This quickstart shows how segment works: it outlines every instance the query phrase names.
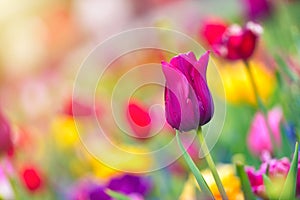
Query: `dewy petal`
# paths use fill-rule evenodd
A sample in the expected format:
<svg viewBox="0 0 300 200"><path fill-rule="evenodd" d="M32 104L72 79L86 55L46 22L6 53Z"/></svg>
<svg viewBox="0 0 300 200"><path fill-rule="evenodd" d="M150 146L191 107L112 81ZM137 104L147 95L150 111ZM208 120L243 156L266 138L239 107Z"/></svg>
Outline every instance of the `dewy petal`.
<svg viewBox="0 0 300 200"><path fill-rule="evenodd" d="M203 125L207 123L211 118L213 114L214 110L214 106L211 94L207 85L206 80L198 73L197 72L193 73L194 78L193 87L193 88L197 97L198 103L198 107L200 115L199 125Z"/></svg>
<svg viewBox="0 0 300 200"><path fill-rule="evenodd" d="M194 65L196 61L197 60L192 58L192 54L188 54L189 53L185 54L179 54L179 55L172 58L170 62L170 66L171 65L177 69L188 79L191 71L194 67L193 65ZM188 81L190 81L189 79Z"/></svg>
<svg viewBox="0 0 300 200"><path fill-rule="evenodd" d="M199 121L198 102L196 94L193 89L189 82L182 72L176 68L166 62L162 62L163 70L164 74L166 78L165 101L166 111L166 117L169 124L173 127L182 131L188 131L197 128ZM185 59L181 57L177 59Z"/></svg>

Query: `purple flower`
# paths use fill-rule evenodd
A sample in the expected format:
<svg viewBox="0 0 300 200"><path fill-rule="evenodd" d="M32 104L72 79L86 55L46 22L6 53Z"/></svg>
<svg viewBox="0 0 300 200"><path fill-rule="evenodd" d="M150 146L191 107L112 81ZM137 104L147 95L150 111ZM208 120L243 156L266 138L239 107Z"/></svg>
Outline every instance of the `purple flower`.
<svg viewBox="0 0 300 200"><path fill-rule="evenodd" d="M105 188L106 187L99 186L97 187L96 187L90 191L89 196L89 200L112 200L112 199L107 193L106 195Z"/></svg>
<svg viewBox="0 0 300 200"><path fill-rule="evenodd" d="M11 129L7 119L5 117L0 110L0 155L4 153L6 153L12 150L13 145L12 142L11 133Z"/></svg>
<svg viewBox="0 0 300 200"><path fill-rule="evenodd" d="M165 96L165 110L167 122L174 128L183 131L189 131L197 128L209 122L212 117L214 110L213 101L207 84L206 75L206 71L209 59L209 52L204 53L198 61L192 51L185 54L179 54L171 59L170 63L162 61L162 68L166 79Z"/></svg>
<svg viewBox="0 0 300 200"><path fill-rule="evenodd" d="M113 180L112 178L106 187L114 191L122 193L126 195L133 194L138 194L142 196L144 196L149 192L152 187L152 184L149 178L143 177L127 174L125 174L125 175L113 178Z"/></svg>
<svg viewBox="0 0 300 200"><path fill-rule="evenodd" d="M247 13L247 15L248 19L253 20L260 19L258 18L269 16L272 10L272 7L270 1L268 0L244 0L245 9L245 13Z"/></svg>

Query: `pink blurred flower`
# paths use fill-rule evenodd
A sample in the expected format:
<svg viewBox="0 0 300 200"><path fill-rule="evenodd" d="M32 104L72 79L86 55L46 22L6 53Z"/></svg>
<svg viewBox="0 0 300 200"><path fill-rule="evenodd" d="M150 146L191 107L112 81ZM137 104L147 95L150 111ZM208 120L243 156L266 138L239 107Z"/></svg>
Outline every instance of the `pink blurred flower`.
<svg viewBox="0 0 300 200"><path fill-rule="evenodd" d="M12 150L13 146L11 132L11 128L9 123L5 116L0 112L0 155L6 153L10 152Z"/></svg>
<svg viewBox="0 0 300 200"><path fill-rule="evenodd" d="M263 198L266 194L265 193L265 186L263 180L263 174L266 174L271 180L275 180L278 178L283 178L285 179L289 171L290 167L290 163L289 159L285 157L279 160L275 159L271 159L269 160L264 162L257 171L252 167L246 167L246 172L248 176L252 190L255 194ZM267 175L267 168L269 173Z"/></svg>
<svg viewBox="0 0 300 200"><path fill-rule="evenodd" d="M249 150L255 155L259 156L263 155L261 154L266 151L272 153L274 149L273 150L272 142L269 134L274 134L273 135L278 148L281 146L280 124L280 123L283 117L283 115L282 110L278 107L277 107L273 109L268 113L268 121L271 131L271 133L269 133L269 131L264 117L262 113L261 112L257 112L254 117L253 121L252 121L249 133L247 138L247 142Z"/></svg>

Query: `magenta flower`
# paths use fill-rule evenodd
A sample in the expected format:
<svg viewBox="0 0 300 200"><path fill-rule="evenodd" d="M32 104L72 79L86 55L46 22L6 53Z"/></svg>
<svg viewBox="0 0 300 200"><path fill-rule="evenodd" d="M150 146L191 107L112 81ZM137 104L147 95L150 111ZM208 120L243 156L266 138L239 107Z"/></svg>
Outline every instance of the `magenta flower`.
<svg viewBox="0 0 300 200"><path fill-rule="evenodd" d="M11 149L12 151L13 145L11 135L11 130L10 125L4 115L0 112L0 155L4 153L8 153Z"/></svg>
<svg viewBox="0 0 300 200"><path fill-rule="evenodd" d="M190 52L185 54L179 54L171 59L170 63L162 61L162 68L166 79L165 96L165 111L167 122L174 128L181 131L189 131L197 128L209 122L212 117L214 110L213 100L207 85L206 75L206 71L209 59L209 52L204 53L198 61L193 52Z"/></svg>
<svg viewBox="0 0 300 200"><path fill-rule="evenodd" d="M245 12L247 15L248 19L253 20L255 20L270 15L272 8L271 4L269 0L244 0Z"/></svg>
<svg viewBox="0 0 300 200"><path fill-rule="evenodd" d="M263 174L265 174L272 180L276 179L277 178L281 178L281 177L285 179L289 171L290 167L290 162L288 158L283 158L279 160L275 159L271 159L262 163L262 164L259 170L255 171L256 170L252 167L246 167L246 172L248 176L252 190L255 194L263 198L264 198L266 194L265 191L265 186L263 180ZM267 168L269 173L267 175Z"/></svg>
<svg viewBox="0 0 300 200"><path fill-rule="evenodd" d="M276 143L279 148L281 145L280 124L283 115L281 109L277 107L277 108L272 109L268 114L268 121L271 131L271 133L269 133L265 118L261 112L256 113L252 122L248 136L247 141L249 150L255 155L259 156L263 155L261 154L266 151L272 153L273 151L272 140L271 142L270 134L274 134L273 135Z"/></svg>

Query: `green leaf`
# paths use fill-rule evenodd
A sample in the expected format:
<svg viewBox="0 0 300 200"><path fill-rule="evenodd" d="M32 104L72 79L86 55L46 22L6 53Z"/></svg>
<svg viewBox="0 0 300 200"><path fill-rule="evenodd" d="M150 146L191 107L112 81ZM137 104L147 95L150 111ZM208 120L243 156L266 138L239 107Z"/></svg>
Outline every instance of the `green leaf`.
<svg viewBox="0 0 300 200"><path fill-rule="evenodd" d="M296 81L298 79L296 75L294 74L296 73L293 73L286 63L279 55L275 55L274 57L279 66L281 71L287 75L292 81Z"/></svg>
<svg viewBox="0 0 300 200"><path fill-rule="evenodd" d="M199 170L188 153L187 154L186 150L183 145L179 137L179 132L180 131L176 130L176 138L180 148L183 153L183 156L185 160L192 172L195 177L198 184L201 190L206 197L207 195L207 198L214 199L213 195L210 190L207 184Z"/></svg>
<svg viewBox="0 0 300 200"><path fill-rule="evenodd" d="M117 192L107 189L106 192L109 196L117 200L131 200L131 199L123 194Z"/></svg>
<svg viewBox="0 0 300 200"><path fill-rule="evenodd" d="M256 200L256 198L252 191L250 183L247 175L244 168L244 165L240 163L237 163L236 165L237 173L241 181L242 187L244 193L245 199L250 200Z"/></svg>
<svg viewBox="0 0 300 200"><path fill-rule="evenodd" d="M273 184L270 179L266 174L263 174L263 180L266 190L267 197L270 199L274 199L276 196L276 192L275 194L273 193L277 191L274 191Z"/></svg>
<svg viewBox="0 0 300 200"><path fill-rule="evenodd" d="M280 198L281 199L295 199L296 193L297 174L298 168L298 142L296 142L294 154L293 159L291 163L290 169L289 171L285 182L283 188Z"/></svg>

